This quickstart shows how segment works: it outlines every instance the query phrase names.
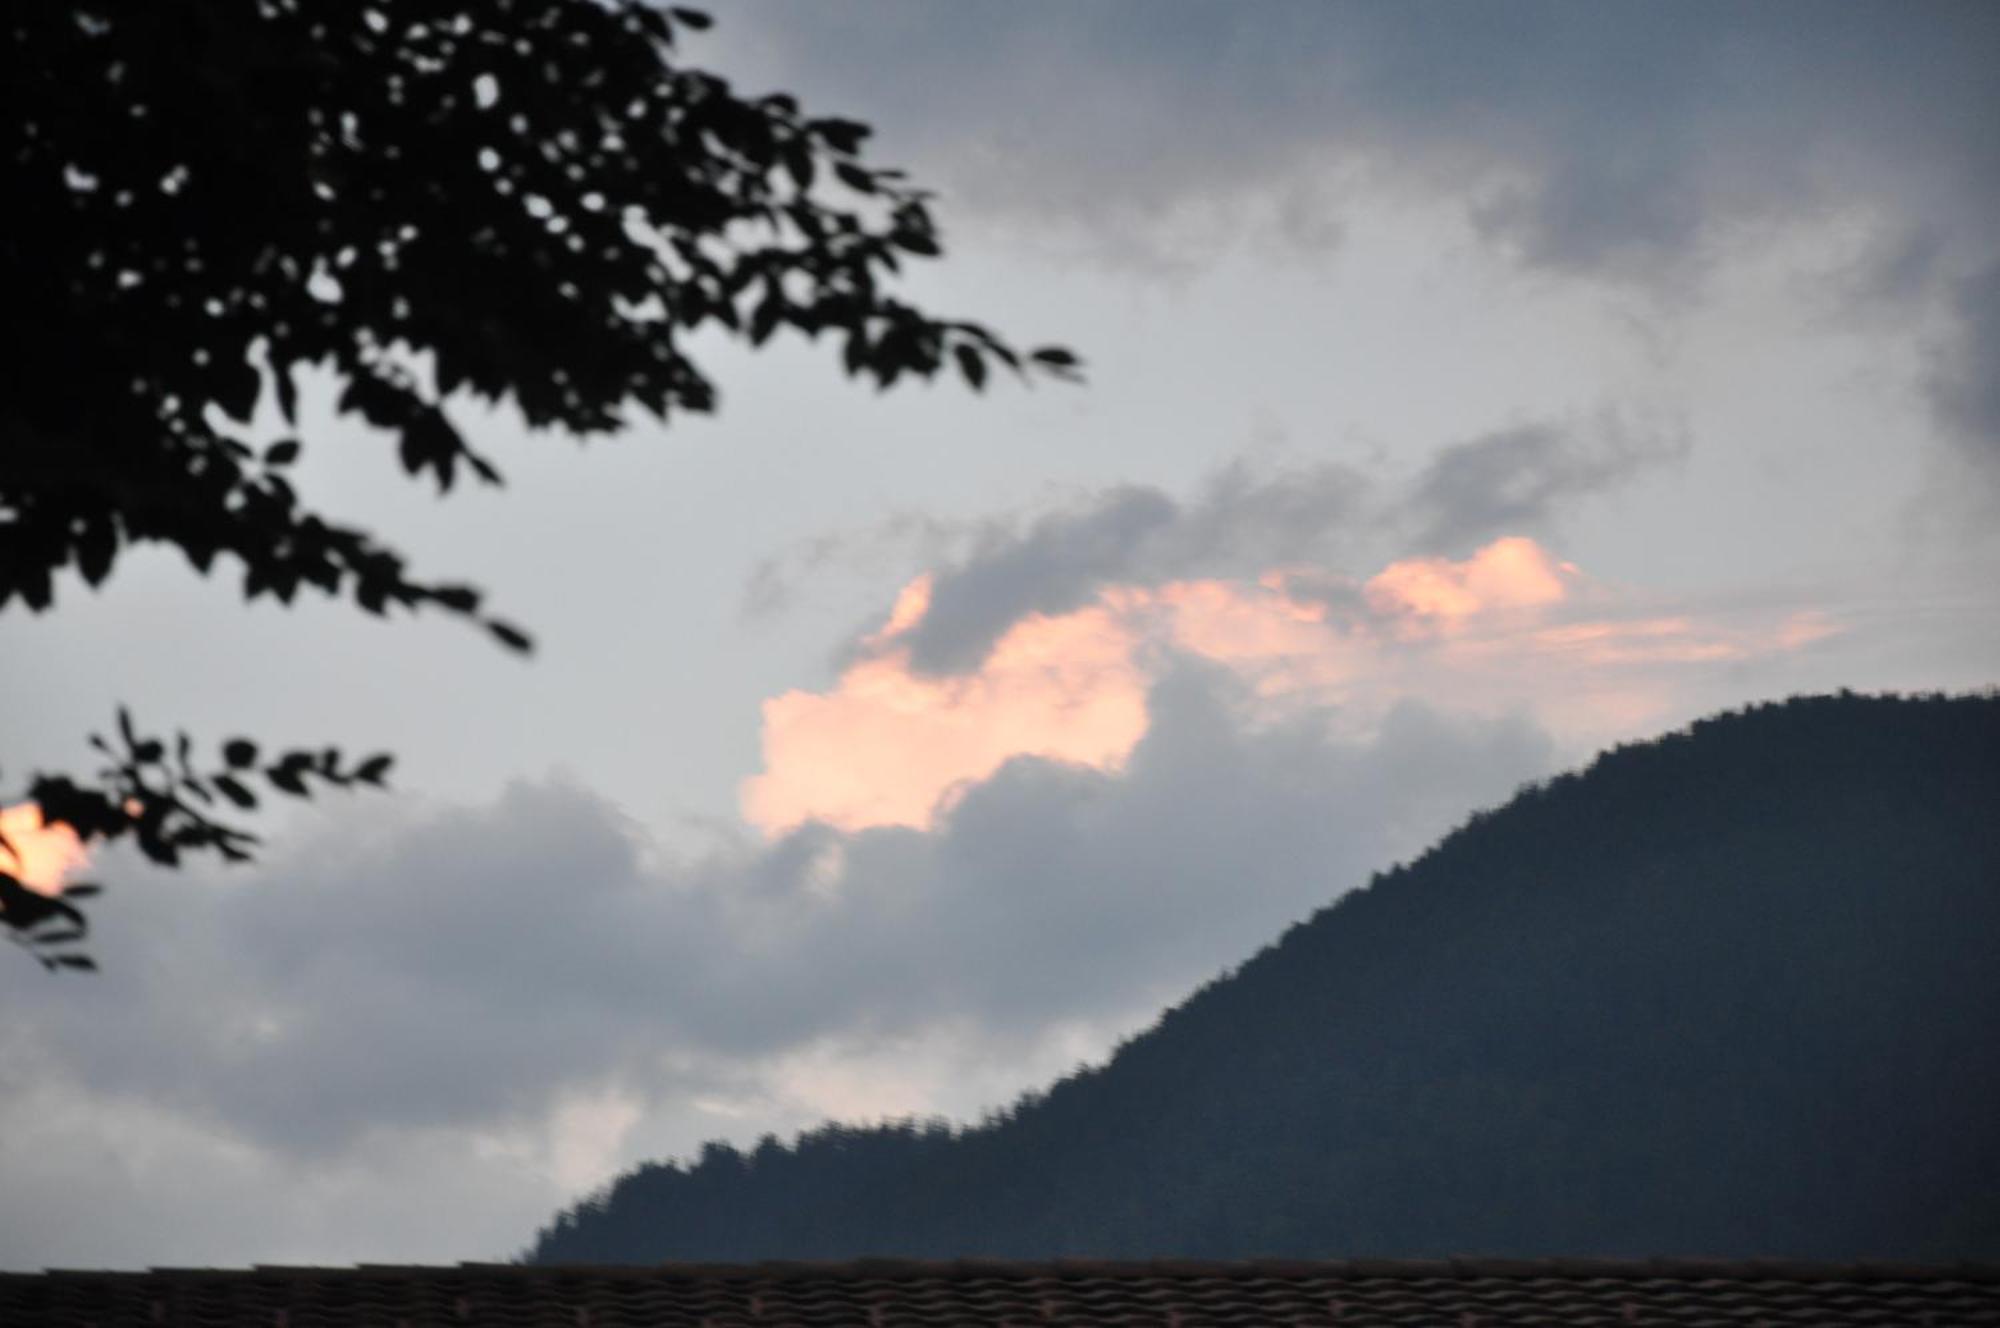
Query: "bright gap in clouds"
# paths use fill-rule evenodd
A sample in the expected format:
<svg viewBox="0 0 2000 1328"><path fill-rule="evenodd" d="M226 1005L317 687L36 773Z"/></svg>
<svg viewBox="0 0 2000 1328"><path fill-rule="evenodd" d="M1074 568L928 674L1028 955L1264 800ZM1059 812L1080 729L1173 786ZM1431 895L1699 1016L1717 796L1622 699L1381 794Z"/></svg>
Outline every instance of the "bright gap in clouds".
<svg viewBox="0 0 2000 1328"><path fill-rule="evenodd" d="M0 808L0 837L6 842L0 848L0 867L29 888L52 894L60 890L67 876L86 867L89 859L72 829L65 824L45 825L39 808L31 802Z"/></svg>
<svg viewBox="0 0 2000 1328"><path fill-rule="evenodd" d="M851 832L881 825L930 829L961 793L1021 755L1116 772L1148 729L1147 694L1176 657L1219 663L1249 684L1258 722L1306 707L1329 707L1348 737L1369 737L1392 707L1408 700L1491 717L1524 709L1540 715L1560 738L1595 744L1635 734L1674 710L1676 672L1802 648L1839 630L1826 616L1809 611L1746 627L1691 615L1635 612L1633 595L1594 582L1526 536L1496 539L1461 561L1441 557L1400 559L1363 581L1313 566L1273 568L1254 580L1209 578L1108 586L1074 612L1025 615L1008 628L976 669L930 676L913 666L911 636L930 608L931 578L921 575L902 590L884 628L863 640L857 657L828 692L789 691L763 704L764 771L742 785L743 815L770 836L814 821Z"/></svg>

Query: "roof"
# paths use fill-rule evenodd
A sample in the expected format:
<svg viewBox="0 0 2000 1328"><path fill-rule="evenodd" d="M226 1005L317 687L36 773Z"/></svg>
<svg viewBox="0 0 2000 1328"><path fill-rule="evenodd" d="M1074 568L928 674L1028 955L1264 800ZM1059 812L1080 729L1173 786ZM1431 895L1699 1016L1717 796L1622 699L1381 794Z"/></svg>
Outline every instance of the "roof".
<svg viewBox="0 0 2000 1328"><path fill-rule="evenodd" d="M434 1267L277 1268L0 1274L0 1324L38 1328L224 1328L415 1328L433 1324L572 1328L813 1328L817 1326L1138 1325L1191 1328L1201 1325L1416 1325L1475 1328L1533 1324L1674 1325L2000 1325L2000 1265L1809 1264L1749 1262L1458 1259L1448 1261L919 1263L898 1261L624 1267L473 1265Z"/></svg>

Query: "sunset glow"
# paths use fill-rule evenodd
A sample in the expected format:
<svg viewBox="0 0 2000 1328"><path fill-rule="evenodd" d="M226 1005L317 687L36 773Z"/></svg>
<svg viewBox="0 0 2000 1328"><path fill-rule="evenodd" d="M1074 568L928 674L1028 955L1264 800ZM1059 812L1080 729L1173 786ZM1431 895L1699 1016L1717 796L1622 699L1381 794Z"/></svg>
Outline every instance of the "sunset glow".
<svg viewBox="0 0 2000 1328"><path fill-rule="evenodd" d="M1538 607L1558 602L1566 598L1565 575L1575 575L1575 567L1555 562L1531 538L1511 537L1494 541L1460 563L1438 557L1396 561L1368 581L1365 590L1369 604L1381 613L1454 623L1496 610Z"/></svg>
<svg viewBox="0 0 2000 1328"><path fill-rule="evenodd" d="M12 856L0 848L0 867L31 888L53 894L60 890L68 876L87 865L88 856L71 828L66 825L43 826L40 809L32 802L0 808L0 829L12 851Z"/></svg>
<svg viewBox="0 0 2000 1328"><path fill-rule="evenodd" d="M1119 768L1148 729L1147 691L1173 657L1202 659L1237 674L1261 707L1338 706L1343 726L1362 733L1401 699L1485 714L1532 707L1568 736L1595 741L1627 735L1671 712L1675 671L1717 666L1804 647L1839 630L1821 614L1799 612L1775 625L1747 628L1674 615L1617 612L1616 596L1524 536L1496 540L1462 560L1429 557L1395 561L1362 582L1314 568L1272 569L1254 580L1211 578L1106 587L1087 607L1066 614L1029 616L1014 624L974 673L936 678L913 671L907 637L929 610L934 583L922 575L903 587L883 628L863 640L864 655L826 692L790 691L763 703L764 771L741 786L743 815L768 835L814 820L848 831L874 826L930 827L956 791L988 777L1012 756L1035 756L1107 770Z"/></svg>
<svg viewBox="0 0 2000 1328"><path fill-rule="evenodd" d="M889 624L867 643L878 652L849 667L831 693L788 692L763 704L765 773L744 782L741 801L746 819L771 834L813 819L848 830L877 825L929 826L945 795L962 783L984 779L1011 757L1026 754L1109 769L1122 761L1146 729L1145 686L1132 633L1108 610L1096 607L1057 617L1030 616L1003 635L977 674L932 679L912 672L908 647L897 639L921 619L928 582L921 578L904 589Z"/></svg>

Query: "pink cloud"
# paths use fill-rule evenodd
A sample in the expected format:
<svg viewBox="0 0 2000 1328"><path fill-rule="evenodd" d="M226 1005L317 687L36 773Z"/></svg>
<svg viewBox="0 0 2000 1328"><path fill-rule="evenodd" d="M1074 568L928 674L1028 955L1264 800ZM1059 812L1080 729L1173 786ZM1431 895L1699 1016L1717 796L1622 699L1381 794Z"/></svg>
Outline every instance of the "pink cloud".
<svg viewBox="0 0 2000 1328"><path fill-rule="evenodd" d="M65 824L44 825L39 807L31 802L0 808L0 836L4 836L8 847L0 849L0 867L30 888L51 894L58 892L70 875L85 868L89 858L72 829Z"/></svg>
<svg viewBox="0 0 2000 1328"><path fill-rule="evenodd" d="M903 635L922 618L929 586L922 578L905 588L887 626L868 640L871 653L844 671L835 689L827 693L789 692L763 703L765 773L744 781L740 801L747 820L771 834L813 819L849 830L878 825L928 826L945 795L959 785L986 778L1011 756L1031 755L1109 769L1121 763L1147 728L1145 675L1138 664L1138 640L1117 614L1099 605L1055 617L1035 616L1020 621L1001 638L977 674L931 678L913 672Z"/></svg>
<svg viewBox="0 0 2000 1328"><path fill-rule="evenodd" d="M1369 604L1384 616L1452 624L1495 611L1540 607L1563 601L1570 591L1566 579L1578 575L1573 565L1555 562L1531 538L1509 537L1494 541L1460 563L1441 558L1408 559L1393 563L1368 581L1363 589Z"/></svg>
<svg viewBox="0 0 2000 1328"><path fill-rule="evenodd" d="M1487 714L1526 709L1561 734L1592 743L1634 735L1673 712L1681 680L1691 672L1799 649L1839 630L1821 614L1799 613L1773 626L1736 627L1687 615L1619 611L1620 597L1524 537L1497 540L1462 560L1425 558L1396 561L1362 582L1312 568L1273 569L1255 580L1199 579L1109 587L1084 609L1019 620L973 674L933 677L912 671L907 637L929 610L931 581L921 576L903 588L884 627L863 642L867 652L825 692L790 691L763 705L764 770L741 787L741 806L748 821L772 835L812 819L850 831L880 824L927 828L959 789L988 777L1014 755L1031 755L1109 770L1119 768L1148 728L1147 688L1175 656L1198 658L1236 673L1258 706L1277 714L1303 706L1332 707L1344 727L1361 733L1401 699Z"/></svg>

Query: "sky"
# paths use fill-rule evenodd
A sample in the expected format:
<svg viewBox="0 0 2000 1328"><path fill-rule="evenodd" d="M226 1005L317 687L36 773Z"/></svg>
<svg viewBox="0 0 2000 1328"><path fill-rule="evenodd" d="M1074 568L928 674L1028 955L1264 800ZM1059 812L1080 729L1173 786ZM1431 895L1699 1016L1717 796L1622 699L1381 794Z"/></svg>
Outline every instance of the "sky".
<svg viewBox="0 0 2000 1328"><path fill-rule="evenodd" d="M874 155L936 188L948 257L912 275L912 297L1084 356L1086 384L857 387L822 346L702 344L721 410L579 445L461 402L457 417L510 475L508 489L437 496L399 478L392 441L332 415L332 385L307 384L302 493L408 551L424 574L474 580L541 645L527 662L438 617L375 620L337 603L249 604L164 552L132 554L100 592L65 582L54 614L0 616L0 777L77 767L121 700L150 725L397 753L394 795L335 793L269 817L255 866L154 872L119 850L93 854L96 976L50 975L19 955L0 974L0 1268L492 1259L517 1253L554 1211L638 1162L836 1119L980 1115L1144 1029L1163 1008L1519 786L1721 708L1813 690L1970 690L2000 675L2000 9L1977 3L1385 4L1018 0L1004 7L734 0L686 55L736 82L875 123Z"/></svg>

